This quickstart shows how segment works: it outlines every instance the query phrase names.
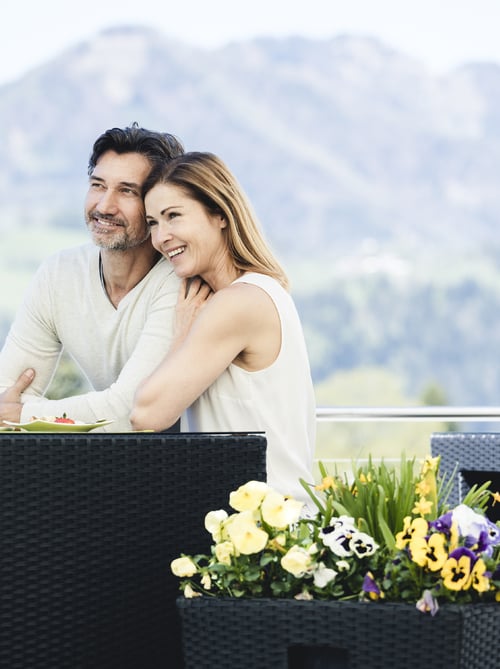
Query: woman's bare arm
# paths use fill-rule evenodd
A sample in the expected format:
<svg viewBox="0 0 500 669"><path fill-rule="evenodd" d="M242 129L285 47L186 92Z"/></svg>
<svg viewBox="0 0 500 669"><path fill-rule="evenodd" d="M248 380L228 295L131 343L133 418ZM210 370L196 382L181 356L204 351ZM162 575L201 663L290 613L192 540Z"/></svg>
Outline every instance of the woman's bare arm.
<svg viewBox="0 0 500 669"><path fill-rule="evenodd" d="M195 305L197 301L193 293L191 306L184 304L186 320L184 326L189 320L188 313L191 307L194 316L189 327L180 327L174 346L158 367L140 386L136 394L131 420L134 429L147 429L162 430L175 423L183 411L191 405L233 361L250 370L265 367L273 361L278 354L281 340L279 318L273 303L267 294L259 288L251 285L238 283L217 292L204 301L200 298L201 306L197 309Z"/></svg>

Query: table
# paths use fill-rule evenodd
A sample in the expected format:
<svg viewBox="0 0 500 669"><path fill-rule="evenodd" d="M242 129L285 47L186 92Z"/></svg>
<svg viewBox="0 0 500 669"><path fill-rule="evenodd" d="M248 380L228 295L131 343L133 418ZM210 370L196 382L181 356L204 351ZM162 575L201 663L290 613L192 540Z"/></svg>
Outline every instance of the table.
<svg viewBox="0 0 500 669"><path fill-rule="evenodd" d="M0 667L7 669L172 669L181 668L180 625L175 605L179 584L170 571L170 561L184 551L188 553L207 552L211 539L202 524L208 510L227 507L228 493L249 479L265 480L265 436L257 434L172 434L160 433L84 434L0 432Z"/></svg>

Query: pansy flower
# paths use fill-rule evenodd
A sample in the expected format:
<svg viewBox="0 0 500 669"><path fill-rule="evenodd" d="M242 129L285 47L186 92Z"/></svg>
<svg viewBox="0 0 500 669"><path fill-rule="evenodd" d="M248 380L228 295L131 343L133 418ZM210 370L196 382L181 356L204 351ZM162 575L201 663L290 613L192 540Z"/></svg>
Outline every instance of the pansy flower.
<svg viewBox="0 0 500 669"><path fill-rule="evenodd" d="M480 532L479 537L477 538L470 536L466 536L464 540L464 545L471 550L477 555L483 554L489 557L493 554L494 546L491 544L489 535L486 529Z"/></svg>
<svg viewBox="0 0 500 669"><path fill-rule="evenodd" d="M283 568L297 578L303 577L313 569L312 559L310 553L304 548L300 546L294 545L289 550L281 559L281 564Z"/></svg>
<svg viewBox="0 0 500 669"><path fill-rule="evenodd" d="M474 589L479 592L487 592L490 587L490 582L489 577L491 573L487 571L486 565L483 559L479 558L475 563L471 573L471 584Z"/></svg>
<svg viewBox="0 0 500 669"><path fill-rule="evenodd" d="M403 521L404 523L402 531L396 534L396 547L402 551L414 537L425 537L428 530L428 522L423 518L416 518L412 520L410 516L406 516Z"/></svg>
<svg viewBox="0 0 500 669"><path fill-rule="evenodd" d="M476 558L473 552L466 548L460 547L451 552L443 566L441 572L444 586L450 590L469 590L471 583L471 576L472 568L475 562Z"/></svg>
<svg viewBox="0 0 500 669"><path fill-rule="evenodd" d="M441 569L448 558L448 554L445 547L445 535L438 533L434 533L427 538L419 536L414 537L409 544L409 548L412 560L422 567L426 567L432 571L437 571Z"/></svg>
<svg viewBox="0 0 500 669"><path fill-rule="evenodd" d="M246 555L257 553L264 549L269 538L268 534L257 525L253 519L253 515L251 511L243 511L228 518L225 525L228 535L238 553Z"/></svg>
<svg viewBox="0 0 500 669"><path fill-rule="evenodd" d="M236 490L231 492L229 498L229 503L232 508L238 511L257 510L260 504L266 495L270 490L269 486L264 482L251 480L242 485Z"/></svg>
<svg viewBox="0 0 500 669"><path fill-rule="evenodd" d="M434 520L429 520L429 526L437 530L438 532L443 533L449 536L451 530L453 519L451 510L438 518Z"/></svg>
<svg viewBox="0 0 500 669"><path fill-rule="evenodd" d="M341 527L336 529L332 526L320 529L319 536L324 545L328 547L333 553L339 557L347 557L352 555L352 549L350 545L350 542L356 532L352 527Z"/></svg>
<svg viewBox="0 0 500 669"><path fill-rule="evenodd" d="M418 600L416 604L416 608L420 611L426 613L430 613L432 617L437 613L439 609L439 605L437 600L432 594L430 590L424 590L423 594L420 600Z"/></svg>
<svg viewBox="0 0 500 669"><path fill-rule="evenodd" d="M215 542L221 542L223 535L223 525L224 521L229 517L226 511L222 509L215 511L210 511L206 514L205 519L205 529L211 533L212 537Z"/></svg>
<svg viewBox="0 0 500 669"><path fill-rule="evenodd" d="M348 528L356 532L356 524L354 518L344 515L336 517L332 517L329 524L328 529L330 532L337 529L344 528Z"/></svg>
<svg viewBox="0 0 500 669"><path fill-rule="evenodd" d="M362 532L355 532L353 535L349 543L349 547L354 555L361 558L373 555L378 548L378 545L370 535Z"/></svg>
<svg viewBox="0 0 500 669"><path fill-rule="evenodd" d="M452 519L457 522L459 532L462 537L471 537L477 540L482 532L486 531L491 534L491 539L493 543L500 536L500 529L492 523L484 516L476 512L470 507L464 504L460 504L452 510Z"/></svg>
<svg viewBox="0 0 500 669"><path fill-rule="evenodd" d="M284 529L288 526L297 522L300 516L303 506L302 502L286 496L272 490L265 495L262 501L261 510L263 520L268 524L278 529Z"/></svg>
<svg viewBox="0 0 500 669"><path fill-rule="evenodd" d="M325 588L330 582L334 581L338 573L337 571L326 566L323 562L319 562L316 568L313 573L314 583L315 586L321 588Z"/></svg>
<svg viewBox="0 0 500 669"><path fill-rule="evenodd" d="M371 600L377 600L384 597L384 593L378 585L371 571L367 573L364 578L362 586L362 591L368 595Z"/></svg>

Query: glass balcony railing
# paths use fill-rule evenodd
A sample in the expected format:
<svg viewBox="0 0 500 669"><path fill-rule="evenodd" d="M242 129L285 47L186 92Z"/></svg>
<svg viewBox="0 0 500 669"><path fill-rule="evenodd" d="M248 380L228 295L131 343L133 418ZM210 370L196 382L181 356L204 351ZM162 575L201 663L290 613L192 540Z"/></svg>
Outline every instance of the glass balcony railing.
<svg viewBox="0 0 500 669"><path fill-rule="evenodd" d="M340 471L350 471L354 462L364 460L370 456L375 460L398 461L402 453L410 457L422 458L430 452L430 437L433 432L459 431L464 432L500 432L500 407L436 406L366 407L335 406L337 407L318 407L316 411L317 422L316 460L325 463L329 469L335 467Z"/></svg>

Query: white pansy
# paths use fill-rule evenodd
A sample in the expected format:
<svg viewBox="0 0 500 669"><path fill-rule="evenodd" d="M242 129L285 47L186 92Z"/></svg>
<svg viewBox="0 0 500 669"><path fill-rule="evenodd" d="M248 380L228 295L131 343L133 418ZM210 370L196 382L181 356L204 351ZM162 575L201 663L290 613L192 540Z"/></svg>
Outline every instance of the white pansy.
<svg viewBox="0 0 500 669"><path fill-rule="evenodd" d="M324 563L320 562L317 566L313 574L314 580L314 586L321 588L325 588L328 584L334 580L338 572L330 568L326 567Z"/></svg>
<svg viewBox="0 0 500 669"><path fill-rule="evenodd" d="M461 536L466 537L466 536L478 539L481 533L488 530L488 522L485 516L477 513L470 507L464 504L460 504L452 510L452 520L457 523L458 530Z"/></svg>

